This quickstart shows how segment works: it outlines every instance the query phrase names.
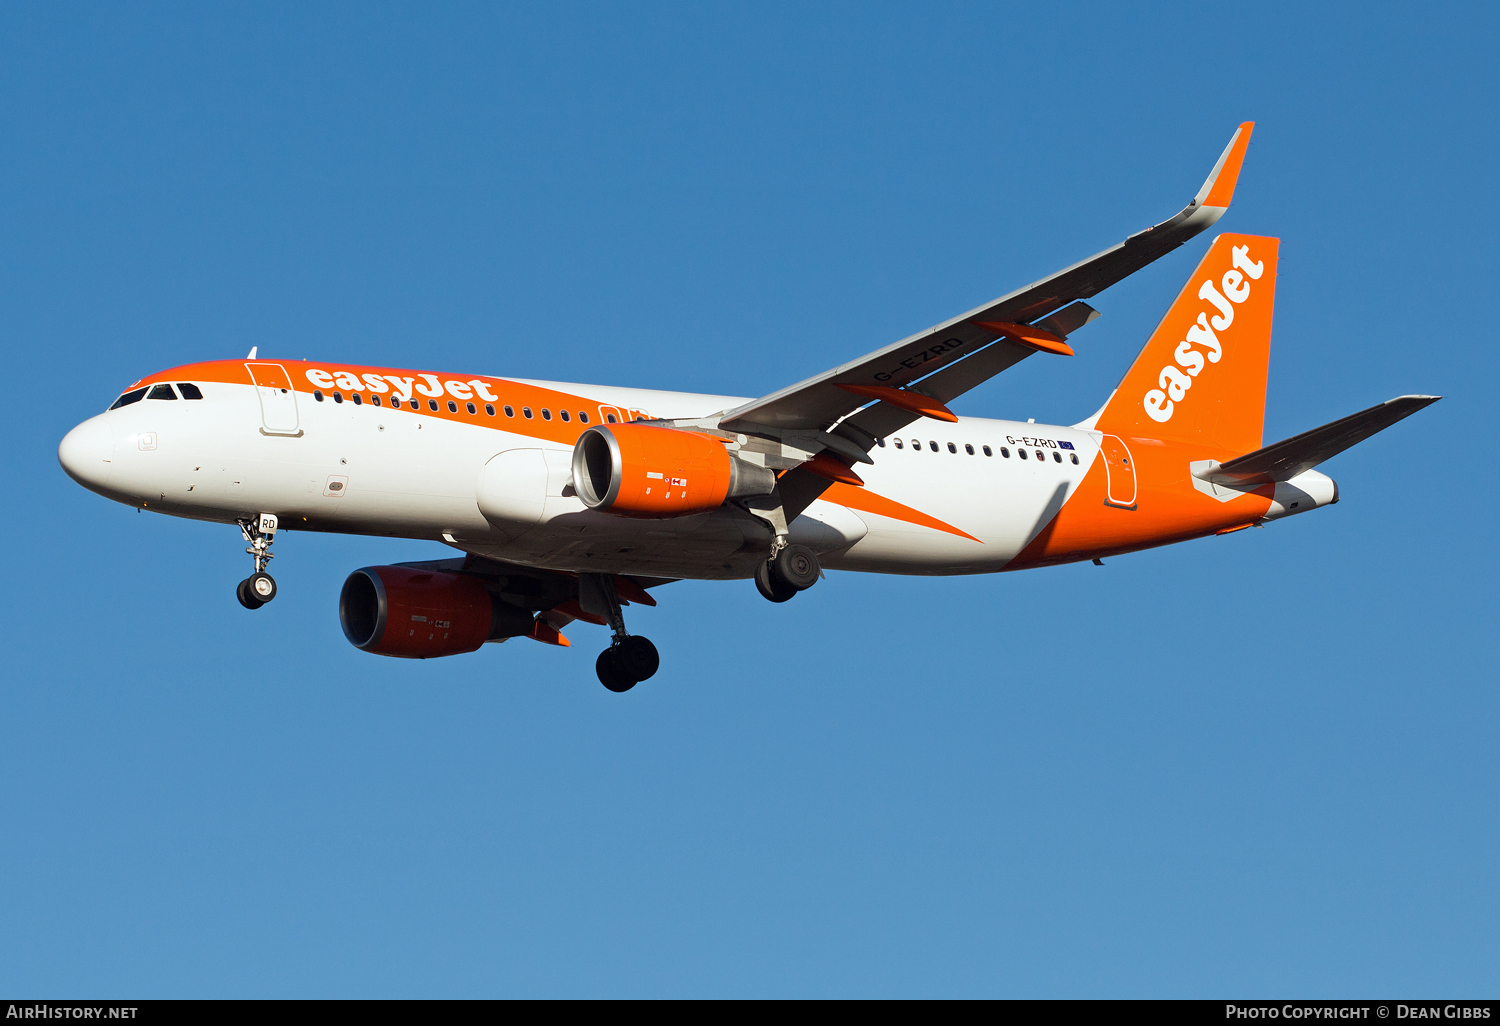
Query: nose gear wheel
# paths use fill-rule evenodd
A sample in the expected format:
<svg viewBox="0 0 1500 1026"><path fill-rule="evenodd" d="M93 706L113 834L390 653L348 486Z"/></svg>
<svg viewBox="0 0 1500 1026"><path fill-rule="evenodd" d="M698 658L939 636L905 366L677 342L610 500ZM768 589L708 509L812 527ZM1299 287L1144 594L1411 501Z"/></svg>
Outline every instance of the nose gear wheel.
<svg viewBox="0 0 1500 1026"><path fill-rule="evenodd" d="M265 570L273 556L270 551L278 525L278 518L273 514L262 514L254 518L247 518L238 522L245 540L250 544L245 553L252 555L254 562L254 571L251 576L238 584L236 594L241 605L248 609L254 610L273 600L278 592L276 582Z"/></svg>

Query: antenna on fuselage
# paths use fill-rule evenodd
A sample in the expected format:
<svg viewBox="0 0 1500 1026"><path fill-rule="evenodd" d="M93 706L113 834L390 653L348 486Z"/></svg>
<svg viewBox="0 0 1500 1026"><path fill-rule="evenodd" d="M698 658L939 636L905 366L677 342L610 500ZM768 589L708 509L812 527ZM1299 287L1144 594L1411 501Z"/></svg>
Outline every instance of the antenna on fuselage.
<svg viewBox="0 0 1500 1026"><path fill-rule="evenodd" d="M252 348L247 356L247 359L256 359L257 355L258 345L256 346L252 346Z"/></svg>

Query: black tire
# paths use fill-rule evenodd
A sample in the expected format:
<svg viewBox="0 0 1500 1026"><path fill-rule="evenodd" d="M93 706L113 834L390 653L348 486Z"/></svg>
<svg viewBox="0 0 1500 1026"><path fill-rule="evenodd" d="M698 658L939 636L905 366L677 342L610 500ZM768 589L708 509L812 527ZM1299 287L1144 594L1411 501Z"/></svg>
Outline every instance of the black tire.
<svg viewBox="0 0 1500 1026"><path fill-rule="evenodd" d="M800 591L809 588L819 580L820 568L815 552L803 545L792 544L782 549L771 562L773 576L778 577L786 584Z"/></svg>
<svg viewBox="0 0 1500 1026"><path fill-rule="evenodd" d="M255 572L245 582L246 593L262 605L270 602L276 597L277 591L276 583L270 575L263 572Z"/></svg>
<svg viewBox="0 0 1500 1026"><path fill-rule="evenodd" d="M239 582L236 592L237 598L241 605L247 609L252 610L259 609L264 603L255 598L249 593L248 588L250 581L247 579Z"/></svg>
<svg viewBox="0 0 1500 1026"><path fill-rule="evenodd" d="M770 601L778 603L788 601L798 593L798 589L781 580L772 570L770 561L768 561L761 564L756 573L755 580L757 588L764 597Z"/></svg>
<svg viewBox="0 0 1500 1026"><path fill-rule="evenodd" d="M613 646L616 663L626 674L637 682L648 679L656 673L660 665L659 654L653 643L643 636L627 636Z"/></svg>
<svg viewBox="0 0 1500 1026"><path fill-rule="evenodd" d="M627 675L616 659L614 646L601 652L596 661L596 672L601 683L610 691L620 693L627 691L635 686L636 681Z"/></svg>

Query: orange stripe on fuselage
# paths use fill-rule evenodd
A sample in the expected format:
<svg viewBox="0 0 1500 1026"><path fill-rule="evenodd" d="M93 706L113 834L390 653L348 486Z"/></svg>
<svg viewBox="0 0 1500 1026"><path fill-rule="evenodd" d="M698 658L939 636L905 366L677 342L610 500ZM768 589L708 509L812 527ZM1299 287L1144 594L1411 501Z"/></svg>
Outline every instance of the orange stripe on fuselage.
<svg viewBox="0 0 1500 1026"><path fill-rule="evenodd" d="M1223 502L1194 488L1188 464L1202 460L1226 461L1240 454L1209 446L1126 437L1136 467L1137 497L1134 510L1107 504L1107 475L1102 457L1097 457L1082 481L1049 524L1004 568L1014 570L1060 564L1149 548L1214 534L1225 528L1246 525L1260 519L1268 510L1275 486L1269 484L1251 493Z"/></svg>
<svg viewBox="0 0 1500 1026"><path fill-rule="evenodd" d="M834 482L820 497L826 501L944 532L981 543L979 539L943 521L864 488Z"/></svg>
<svg viewBox="0 0 1500 1026"><path fill-rule="evenodd" d="M362 407L371 411L401 412L491 428L572 447L586 428L606 422L606 411L616 412L627 421L649 416L644 410L630 410L550 389L483 375L462 375L331 363L259 358L255 360L215 361L186 365L155 373L131 385L132 389L163 382L220 383L247 386L254 384L246 364L280 364L289 374L293 390L313 402L312 391L318 387L331 403L332 391L339 390L348 406L353 393L362 395ZM485 413L486 400L477 395L464 400L446 392L449 381L463 385L478 380L496 397L494 417ZM396 409L389 405L394 388L386 378L414 379L410 398L418 399L420 410L412 410L408 401ZM315 385L308 377L308 371L322 371L334 376L346 375L360 382L360 388ZM432 397L416 391L417 383L430 388L424 374L436 378L445 393ZM366 374L378 378L387 386L385 392L376 392L365 379ZM370 395L380 395L381 406L369 404ZM509 404L516 414L507 418L502 409ZM477 413L467 413L466 402L474 402ZM437 411L430 410L429 399L438 402ZM523 409L530 407L532 419L524 418ZM589 416L586 424L578 419L581 411ZM551 413L551 421L542 419L543 409ZM457 407L456 413L446 406L451 399ZM569 412L569 421L560 420L564 409Z"/></svg>

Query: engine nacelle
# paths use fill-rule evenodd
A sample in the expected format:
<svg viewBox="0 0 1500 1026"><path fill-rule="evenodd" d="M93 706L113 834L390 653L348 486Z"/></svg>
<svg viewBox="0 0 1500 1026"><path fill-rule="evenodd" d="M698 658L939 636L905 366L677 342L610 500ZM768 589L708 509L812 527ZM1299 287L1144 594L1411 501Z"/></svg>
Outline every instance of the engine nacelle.
<svg viewBox="0 0 1500 1026"><path fill-rule="evenodd" d="M732 456L717 438L696 432L638 424L596 425L581 434L572 457L572 475L575 492L588 507L623 516L662 518L686 515L716 508L728 498L770 494L776 485L775 473Z"/></svg>
<svg viewBox="0 0 1500 1026"><path fill-rule="evenodd" d="M340 621L347 639L356 647L375 654L405 658L428 658L476 651L485 641L527 634L532 628L532 616L526 611L492 598L482 581L465 575L398 566L378 566L359 569L347 578L340 595Z"/></svg>

